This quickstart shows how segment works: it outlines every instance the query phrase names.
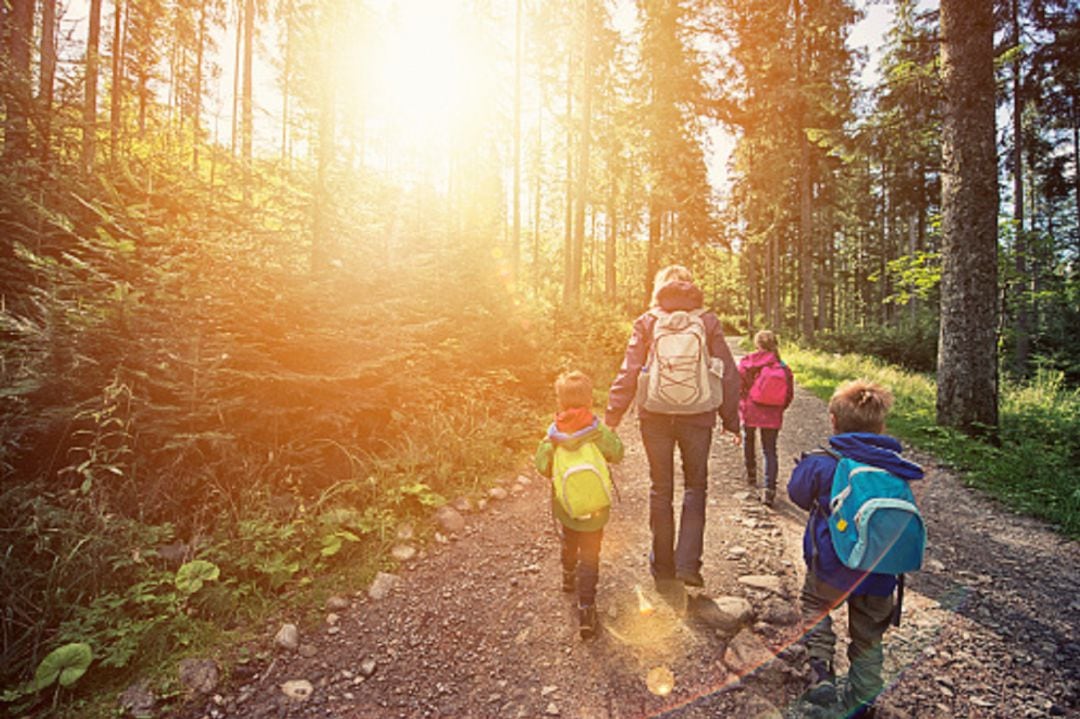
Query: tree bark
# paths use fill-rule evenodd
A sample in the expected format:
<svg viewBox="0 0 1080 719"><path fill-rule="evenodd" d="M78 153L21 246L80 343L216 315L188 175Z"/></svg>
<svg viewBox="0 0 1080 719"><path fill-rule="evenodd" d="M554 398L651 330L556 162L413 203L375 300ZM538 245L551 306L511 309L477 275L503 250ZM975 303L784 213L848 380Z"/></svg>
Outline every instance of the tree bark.
<svg viewBox="0 0 1080 719"><path fill-rule="evenodd" d="M245 0L243 32L244 46L244 59L242 85L241 114L241 159L243 167L243 194L245 202L250 202L251 196L252 168L253 156L252 152L253 128L253 72L254 42L254 17L255 11L254 0Z"/></svg>
<svg viewBox="0 0 1080 719"><path fill-rule="evenodd" d="M123 25L122 21L124 8L122 0L114 0L114 18L111 73L112 83L110 105L109 160L115 165L118 159L118 148L121 131L122 94L123 86L123 37L122 33Z"/></svg>
<svg viewBox="0 0 1080 719"><path fill-rule="evenodd" d="M89 27L86 55L86 71L83 115L82 162L84 173L92 171L95 157L96 141L97 90L102 0L90 0Z"/></svg>
<svg viewBox="0 0 1080 719"><path fill-rule="evenodd" d="M941 0L941 55L944 98L942 197L943 266L941 285L941 320L938 358L937 423L974 434L996 431L998 421L997 314L997 222L998 194L995 137L995 93L992 3L971 3L964 0Z"/></svg>
<svg viewBox="0 0 1080 719"><path fill-rule="evenodd" d="M1030 336L1029 301L1026 286L1028 281L1027 262L1027 237L1025 233L1025 217L1023 171L1022 76L1022 54L1020 50L1020 17L1019 0L1012 0L1012 42L1015 54L1012 68L1013 120L1013 219L1015 236L1014 243L1014 261L1017 278L1013 285L1016 295L1014 299L1016 316L1014 329L1016 345L1015 350L1014 369L1019 376L1025 375L1030 353Z"/></svg>
<svg viewBox="0 0 1080 719"><path fill-rule="evenodd" d="M203 70L206 35L207 10L208 0L203 0L200 4L196 56L195 81L193 105L192 156L192 171L198 175L199 169L199 154L201 142L201 120L203 85Z"/></svg>
<svg viewBox="0 0 1080 719"><path fill-rule="evenodd" d="M518 282L520 271L521 243L521 115L522 89L522 60L523 5L522 0L517 0L515 20L515 71L514 104L513 179L513 205L511 259L511 269L513 281Z"/></svg>
<svg viewBox="0 0 1080 719"><path fill-rule="evenodd" d="M39 88L39 105L41 109L41 140L40 157L43 165L47 167L50 163L51 149L51 129L57 59L56 46L56 0L43 0L42 11L42 32L40 48L40 56L41 70Z"/></svg>
<svg viewBox="0 0 1080 719"><path fill-rule="evenodd" d="M571 304L571 295L573 258L573 123L572 119L573 93L572 53L567 52L566 95L566 165L564 262L563 304Z"/></svg>
<svg viewBox="0 0 1080 719"><path fill-rule="evenodd" d="M5 100L6 109L3 158L5 162L26 160L30 151L29 118L32 98L30 58L35 4L33 0L11 0L6 13L7 66L6 70L8 85Z"/></svg>
<svg viewBox="0 0 1080 719"><path fill-rule="evenodd" d="M569 301L574 306L580 301L582 272L585 236L585 213L588 200L588 191L590 152L592 85L591 46L592 0L584 0L584 18L582 28L583 54L582 103L578 149L576 201L572 250L572 263L570 276Z"/></svg>

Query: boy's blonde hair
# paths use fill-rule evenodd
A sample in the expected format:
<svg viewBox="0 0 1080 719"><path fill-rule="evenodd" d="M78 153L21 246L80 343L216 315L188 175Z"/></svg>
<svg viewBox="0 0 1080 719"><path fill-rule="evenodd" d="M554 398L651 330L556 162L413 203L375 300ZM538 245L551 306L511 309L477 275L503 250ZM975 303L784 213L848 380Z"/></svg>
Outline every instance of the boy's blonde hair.
<svg viewBox="0 0 1080 719"><path fill-rule="evenodd" d="M772 331L763 329L757 332L754 338L754 344L757 349L770 352L776 354L778 353L778 338Z"/></svg>
<svg viewBox="0 0 1080 719"><path fill-rule="evenodd" d="M562 373L555 382L555 390L559 411L577 407L591 407L592 403L593 382L589 376L580 371L575 370Z"/></svg>
<svg viewBox="0 0 1080 719"><path fill-rule="evenodd" d="M836 430L841 433L850 432L862 432L881 433L884 429L886 417L894 401L891 391L883 386L865 379L858 379L839 385L829 402L829 412L833 416Z"/></svg>
<svg viewBox="0 0 1080 719"><path fill-rule="evenodd" d="M690 270L684 266L680 265L670 265L658 271L655 277L651 302L651 307L659 307L658 293L662 287L671 282L678 281L693 282L693 276Z"/></svg>

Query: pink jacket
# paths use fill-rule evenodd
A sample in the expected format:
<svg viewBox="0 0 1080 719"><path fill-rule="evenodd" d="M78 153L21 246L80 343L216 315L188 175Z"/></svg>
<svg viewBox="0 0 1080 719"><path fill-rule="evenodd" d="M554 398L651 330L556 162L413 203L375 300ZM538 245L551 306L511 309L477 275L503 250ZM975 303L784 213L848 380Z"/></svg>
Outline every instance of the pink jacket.
<svg viewBox="0 0 1080 719"><path fill-rule="evenodd" d="M792 401L794 384L792 372L789 367L783 365L788 378L788 390L784 406L769 406L756 404L748 398L749 391L759 369L765 366L781 362L774 353L763 351L757 351L742 358L738 365L740 380L739 416L743 426L776 429L782 428L783 413Z"/></svg>

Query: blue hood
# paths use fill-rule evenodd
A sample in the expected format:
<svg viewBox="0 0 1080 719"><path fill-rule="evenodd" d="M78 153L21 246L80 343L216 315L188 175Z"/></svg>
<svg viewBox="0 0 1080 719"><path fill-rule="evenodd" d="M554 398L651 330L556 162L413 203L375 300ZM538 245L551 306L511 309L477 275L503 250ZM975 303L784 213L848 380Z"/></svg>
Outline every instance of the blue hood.
<svg viewBox="0 0 1080 719"><path fill-rule="evenodd" d="M830 438L830 444L834 450L851 459L883 469L907 481L922 479L924 475L923 469L918 465L900 456L903 447L897 440L889 436L870 433L855 432L836 435Z"/></svg>

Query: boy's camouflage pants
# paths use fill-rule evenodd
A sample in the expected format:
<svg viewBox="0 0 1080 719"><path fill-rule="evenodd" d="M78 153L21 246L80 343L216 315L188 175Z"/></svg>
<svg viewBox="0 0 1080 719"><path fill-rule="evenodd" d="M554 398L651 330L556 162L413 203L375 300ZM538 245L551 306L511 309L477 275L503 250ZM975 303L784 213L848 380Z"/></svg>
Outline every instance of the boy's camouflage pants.
<svg viewBox="0 0 1080 719"><path fill-rule="evenodd" d="M890 623L894 605L892 596L851 595L846 597L848 606L850 643L847 652L850 663L848 685L854 702L870 704L883 688L882 674L883 660L882 638ZM801 592L802 615L806 633L804 640L810 658L822 660L832 666L836 640L829 612L845 601L845 594L818 579L812 569L808 569L806 581Z"/></svg>

